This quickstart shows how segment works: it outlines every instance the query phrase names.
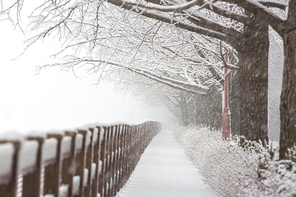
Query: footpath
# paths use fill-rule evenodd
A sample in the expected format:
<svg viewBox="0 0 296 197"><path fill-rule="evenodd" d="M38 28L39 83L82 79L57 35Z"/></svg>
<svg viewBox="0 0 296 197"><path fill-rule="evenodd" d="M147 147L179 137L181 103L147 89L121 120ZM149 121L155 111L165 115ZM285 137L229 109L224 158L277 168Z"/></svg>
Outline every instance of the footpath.
<svg viewBox="0 0 296 197"><path fill-rule="evenodd" d="M116 197L215 197L219 196L207 185L204 184L202 176L199 173L197 169L185 155L185 153L183 149L175 139L172 130L164 129L158 134L157 134L146 149L139 162L127 183L124 186L118 193Z"/></svg>

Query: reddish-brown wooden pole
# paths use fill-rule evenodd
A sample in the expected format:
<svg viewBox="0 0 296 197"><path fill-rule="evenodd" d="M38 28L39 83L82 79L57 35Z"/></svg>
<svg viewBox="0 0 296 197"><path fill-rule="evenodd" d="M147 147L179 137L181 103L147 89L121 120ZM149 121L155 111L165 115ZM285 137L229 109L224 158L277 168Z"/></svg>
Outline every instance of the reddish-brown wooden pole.
<svg viewBox="0 0 296 197"><path fill-rule="evenodd" d="M228 71L225 67L224 74L224 108L222 116L222 136L223 140L227 140L228 136L229 137L231 129L231 116L228 103ZM228 60L227 53L226 53L225 57L226 63Z"/></svg>

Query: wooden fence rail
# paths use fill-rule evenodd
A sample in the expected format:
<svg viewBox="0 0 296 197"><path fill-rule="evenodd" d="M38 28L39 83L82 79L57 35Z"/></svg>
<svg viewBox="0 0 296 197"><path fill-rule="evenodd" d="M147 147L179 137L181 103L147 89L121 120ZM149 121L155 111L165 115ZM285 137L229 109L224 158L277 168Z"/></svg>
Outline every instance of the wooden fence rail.
<svg viewBox="0 0 296 197"><path fill-rule="evenodd" d="M29 135L24 139L18 136L6 136L4 139L0 138L0 197L38 197L42 196L51 197L109 197L114 196L126 182L133 171L142 154L152 139L161 130L161 123L154 121L148 121L144 123L136 125L121 124L107 125L92 125L74 130L68 130L60 132L52 132L48 133L44 136L35 134Z"/></svg>

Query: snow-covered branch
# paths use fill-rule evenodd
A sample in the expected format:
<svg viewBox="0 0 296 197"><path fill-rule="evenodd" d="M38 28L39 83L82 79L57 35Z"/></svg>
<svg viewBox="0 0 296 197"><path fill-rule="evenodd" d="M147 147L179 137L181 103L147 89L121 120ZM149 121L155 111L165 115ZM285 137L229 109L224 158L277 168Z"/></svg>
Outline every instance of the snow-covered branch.
<svg viewBox="0 0 296 197"><path fill-rule="evenodd" d="M272 0L258 0L258 2L265 6L269 7L278 8L284 10L288 7L288 4L285 2L276 1Z"/></svg>
<svg viewBox="0 0 296 197"><path fill-rule="evenodd" d="M160 75L156 73L154 73L148 70L139 68L127 66L120 63L106 60L92 59L83 58L83 59L77 61L80 62L103 63L107 64L122 68L146 77L161 83L169 86L173 88L179 89L185 91L196 94L206 94L207 87L200 84L195 84L183 81L178 80Z"/></svg>
<svg viewBox="0 0 296 197"><path fill-rule="evenodd" d="M224 9L215 5L205 4L203 7L203 8L212 10L214 12L222 16L236 20L244 24L250 25L249 24L251 23L251 19L245 15L238 13L233 12L226 9Z"/></svg>
<svg viewBox="0 0 296 197"><path fill-rule="evenodd" d="M124 4L130 5L142 8L149 10L155 10L163 12L173 12L178 13L176 12L181 12L192 7L196 5L198 5L204 0L193 0L183 4L170 6L162 6L164 5L142 3L129 1L128 0L124 0Z"/></svg>
<svg viewBox="0 0 296 197"><path fill-rule="evenodd" d="M190 24L176 18L164 15L163 14L144 9L140 8L137 8L137 9L133 6L125 4L123 0L106 0L110 3L128 10L130 10L146 17L161 21L169 24L173 24L177 27L193 32L205 35L216 38L222 40L223 40L229 43L233 46L235 47L236 45L240 40L240 39L228 35L223 32L218 30L218 31L214 28L218 26L210 26L215 24L214 23L199 26ZM229 31L225 32L229 34ZM210 21L206 21L204 22L208 22ZM227 28L223 29L226 30Z"/></svg>
<svg viewBox="0 0 296 197"><path fill-rule="evenodd" d="M226 62L225 57L224 59L225 53L223 54L222 50L223 52L222 42L221 40L220 45L220 55L223 63L223 67L229 69L234 70L238 70L239 68Z"/></svg>
<svg viewBox="0 0 296 197"><path fill-rule="evenodd" d="M280 17L275 14L270 10L262 4L255 0L226 0L227 2L234 3L240 6L249 11L253 14L258 18L265 21L270 25L271 25L276 32L280 35L283 36L283 32L282 27L284 26L284 22Z"/></svg>

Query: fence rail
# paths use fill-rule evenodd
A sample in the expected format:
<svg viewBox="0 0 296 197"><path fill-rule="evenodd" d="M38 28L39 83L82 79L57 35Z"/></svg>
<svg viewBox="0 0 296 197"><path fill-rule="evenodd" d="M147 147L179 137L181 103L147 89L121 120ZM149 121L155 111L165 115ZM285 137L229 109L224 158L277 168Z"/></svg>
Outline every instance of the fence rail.
<svg viewBox="0 0 296 197"><path fill-rule="evenodd" d="M154 121L148 121L144 123L136 125L121 124L107 125L90 125L86 127L75 130L66 130L62 132L51 132L46 134L46 136L31 135L23 139L13 136L6 139L0 139L0 197L38 197L42 196L51 197L107 197L114 196L126 182L131 174L145 149L153 138L161 130L161 123Z"/></svg>

